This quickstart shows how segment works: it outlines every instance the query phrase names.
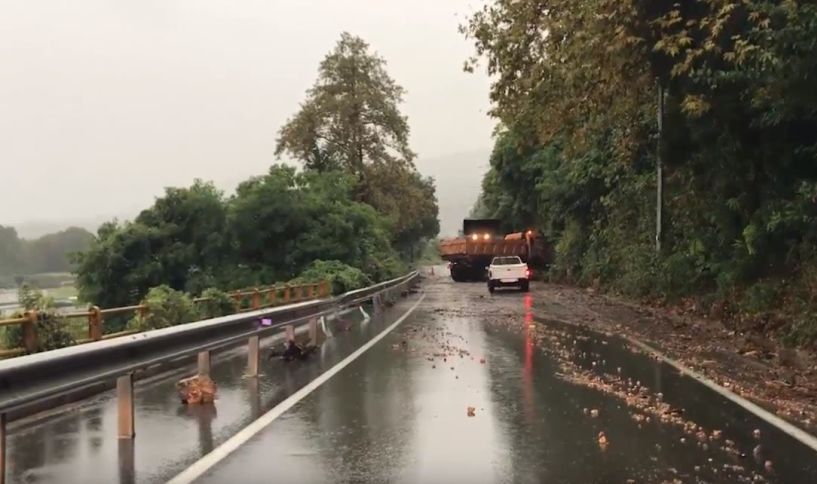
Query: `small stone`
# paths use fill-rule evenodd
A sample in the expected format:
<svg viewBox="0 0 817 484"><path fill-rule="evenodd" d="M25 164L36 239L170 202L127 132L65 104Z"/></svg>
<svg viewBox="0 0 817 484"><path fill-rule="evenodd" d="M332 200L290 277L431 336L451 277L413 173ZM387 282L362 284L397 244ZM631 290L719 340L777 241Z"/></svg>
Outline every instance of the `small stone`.
<svg viewBox="0 0 817 484"><path fill-rule="evenodd" d="M754 429L753 434L753 436L754 438L759 440L761 436L761 433L759 429Z"/></svg>
<svg viewBox="0 0 817 484"><path fill-rule="evenodd" d="M595 409L593 409L590 411L590 415L595 418L599 416L599 410Z"/></svg>
<svg viewBox="0 0 817 484"><path fill-rule="evenodd" d="M598 433L598 443L602 450L604 450L609 446L609 442L604 432L603 431Z"/></svg>
<svg viewBox="0 0 817 484"><path fill-rule="evenodd" d="M469 406L468 408L467 406L467 416L470 417L474 417L475 415L475 411L476 411L475 407L473 407Z"/></svg>

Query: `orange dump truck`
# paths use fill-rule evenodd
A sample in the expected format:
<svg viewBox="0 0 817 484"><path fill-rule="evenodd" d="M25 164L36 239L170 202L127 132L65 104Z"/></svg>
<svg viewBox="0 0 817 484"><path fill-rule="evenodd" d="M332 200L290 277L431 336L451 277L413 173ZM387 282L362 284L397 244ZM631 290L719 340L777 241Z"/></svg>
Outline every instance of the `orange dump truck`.
<svg viewBox="0 0 817 484"><path fill-rule="evenodd" d="M499 256L518 256L525 262L532 266L543 266L548 263L548 251L543 238L533 231L519 232L505 235L501 234L501 221L494 219L465 219L463 223L463 235L457 238L442 240L439 245L439 251L442 258L449 262L449 269L453 280L459 282L471 280L484 280L487 267L493 258Z"/></svg>

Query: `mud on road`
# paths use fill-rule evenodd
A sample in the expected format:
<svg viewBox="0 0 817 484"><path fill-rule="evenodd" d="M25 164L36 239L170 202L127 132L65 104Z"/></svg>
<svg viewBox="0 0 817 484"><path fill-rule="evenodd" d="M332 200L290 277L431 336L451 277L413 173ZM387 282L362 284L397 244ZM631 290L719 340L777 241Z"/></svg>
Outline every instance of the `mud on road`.
<svg viewBox="0 0 817 484"><path fill-rule="evenodd" d="M618 298L597 294L592 291L560 285L541 284L536 286L536 302L538 310L554 319L600 331L637 339L658 348L661 352L786 420L814 434L817 430L817 358L804 352L785 350L765 341L763 350L754 338L731 331L717 321L634 304Z"/></svg>

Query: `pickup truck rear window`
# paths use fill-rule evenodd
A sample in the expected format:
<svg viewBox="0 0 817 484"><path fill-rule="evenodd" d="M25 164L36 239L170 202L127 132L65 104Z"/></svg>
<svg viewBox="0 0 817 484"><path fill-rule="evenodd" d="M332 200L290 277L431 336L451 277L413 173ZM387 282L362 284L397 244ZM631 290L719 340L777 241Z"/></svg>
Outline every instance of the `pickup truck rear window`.
<svg viewBox="0 0 817 484"><path fill-rule="evenodd" d="M492 265L517 265L523 263L519 257L497 257L492 261Z"/></svg>

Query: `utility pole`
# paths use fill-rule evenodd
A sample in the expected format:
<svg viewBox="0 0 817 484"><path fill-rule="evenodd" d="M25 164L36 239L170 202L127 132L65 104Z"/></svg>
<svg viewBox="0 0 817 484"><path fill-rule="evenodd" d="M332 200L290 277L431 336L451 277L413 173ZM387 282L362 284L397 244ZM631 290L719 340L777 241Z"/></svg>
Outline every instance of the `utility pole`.
<svg viewBox="0 0 817 484"><path fill-rule="evenodd" d="M655 236L656 252L660 253L662 240L663 216L663 173L662 150L664 115L664 102L665 96L663 82L659 78L658 85L658 132L657 153L656 176L656 229Z"/></svg>

